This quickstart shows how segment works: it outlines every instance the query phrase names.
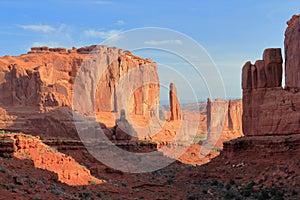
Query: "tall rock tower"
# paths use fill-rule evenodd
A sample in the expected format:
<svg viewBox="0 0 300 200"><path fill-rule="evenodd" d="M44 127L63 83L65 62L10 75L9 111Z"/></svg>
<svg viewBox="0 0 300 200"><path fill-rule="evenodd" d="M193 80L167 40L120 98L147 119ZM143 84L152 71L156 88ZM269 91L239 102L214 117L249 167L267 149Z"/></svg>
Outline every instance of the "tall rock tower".
<svg viewBox="0 0 300 200"><path fill-rule="evenodd" d="M181 110L178 99L177 94L177 90L174 83L171 83L170 86L169 96L170 104L170 109L171 113L170 118L171 121L178 120L182 119L181 118Z"/></svg>

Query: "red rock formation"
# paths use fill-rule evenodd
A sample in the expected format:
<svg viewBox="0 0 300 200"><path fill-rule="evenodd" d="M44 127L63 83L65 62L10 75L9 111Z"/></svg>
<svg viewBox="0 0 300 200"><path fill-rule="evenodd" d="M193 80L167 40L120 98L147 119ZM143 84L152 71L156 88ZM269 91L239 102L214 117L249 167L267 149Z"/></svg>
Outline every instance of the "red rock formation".
<svg viewBox="0 0 300 200"><path fill-rule="evenodd" d="M209 98L207 104L207 138L216 141L224 142L241 136L243 135L242 130L242 100L230 100L228 101L220 99L216 99L213 103Z"/></svg>
<svg viewBox="0 0 300 200"><path fill-rule="evenodd" d="M170 86L169 96L170 104L170 113L171 111L170 120L172 121L177 120L181 120L181 110L180 105L178 100L177 91L177 90L174 83L171 83Z"/></svg>
<svg viewBox="0 0 300 200"><path fill-rule="evenodd" d="M157 64L148 59L144 59L133 55L128 51L102 46L91 46L77 49L67 50L63 48L33 47L28 54L14 57L6 56L0 58L0 104L1 112L5 114L0 116L0 128L12 130L21 130L25 132L40 135L46 132L50 135L55 136L61 135L65 136L69 135L73 137L76 134L72 119L73 88L76 76L81 66L87 71L84 79L79 80L79 84L84 85L84 91L91 98L81 99L77 100L91 106L96 112L111 111L119 112L121 109L125 109L128 114L141 115L147 115L154 105L158 105L159 101L159 83L157 69ZM100 73L90 72L94 64ZM125 100L129 102L126 108L124 104ZM97 88L95 94L91 91Z"/></svg>
<svg viewBox="0 0 300 200"><path fill-rule="evenodd" d="M285 86L291 88L299 88L300 86L300 59L299 55L300 49L300 36L299 32L300 28L300 15L295 15L287 22L288 26L288 27L285 32L285 39L284 43L285 49L285 82Z"/></svg>
<svg viewBox="0 0 300 200"><path fill-rule="evenodd" d="M299 56L300 50L300 39L298 30L300 26L300 20L298 15L292 18L288 23L288 27L285 34L285 78L286 85L284 90L281 86L282 78L282 58L280 49L266 49L264 52L262 61L256 61L255 66L248 62L244 65L242 75L243 101L243 130L245 135L263 135L286 134L300 133L300 125L299 121L300 115L300 99L299 86L300 72L299 74L300 60Z"/></svg>
<svg viewBox="0 0 300 200"><path fill-rule="evenodd" d="M2 135L0 138L5 141L9 145L10 149L6 149L6 152L13 152L15 157L22 159L29 159L33 161L35 167L47 170L56 173L58 176L58 180L69 185L89 185L91 182L96 183L103 183L103 181L97 179L91 175L88 169L80 165L72 158L64 154L60 153L56 150L42 143L38 136L36 137L23 134L10 134L6 135ZM6 146L1 145L2 148Z"/></svg>

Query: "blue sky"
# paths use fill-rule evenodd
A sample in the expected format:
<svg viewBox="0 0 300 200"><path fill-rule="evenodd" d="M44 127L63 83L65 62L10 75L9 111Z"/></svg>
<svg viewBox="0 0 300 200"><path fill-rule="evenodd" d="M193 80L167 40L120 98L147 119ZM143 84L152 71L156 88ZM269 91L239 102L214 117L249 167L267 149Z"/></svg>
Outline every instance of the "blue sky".
<svg viewBox="0 0 300 200"><path fill-rule="evenodd" d="M227 98L241 98L240 76L242 65L248 60L253 62L260 58L264 49L270 47L283 47L284 33L286 22L292 15L299 12L300 6L299 1L267 0L263 1L253 0L210 0L178 1L164 0L139 1L135 0L127 1L102 0L72 1L68 0L38 1L17 1L1 0L0 5L0 55L18 55L24 53L32 46L46 45L51 46L77 47L100 43L112 35L120 32L143 27L161 27L178 31L192 38L201 45L209 54L217 66L223 79ZM184 93L185 89L178 86L183 100L190 100L189 95ZM189 75L183 67L177 66L177 70L185 76ZM206 99L207 94L199 89L200 99ZM149 56L159 63L163 63L160 57ZM147 57L147 53L143 52L139 54ZM192 85L196 88L200 85ZM168 97L162 95L163 99Z"/></svg>

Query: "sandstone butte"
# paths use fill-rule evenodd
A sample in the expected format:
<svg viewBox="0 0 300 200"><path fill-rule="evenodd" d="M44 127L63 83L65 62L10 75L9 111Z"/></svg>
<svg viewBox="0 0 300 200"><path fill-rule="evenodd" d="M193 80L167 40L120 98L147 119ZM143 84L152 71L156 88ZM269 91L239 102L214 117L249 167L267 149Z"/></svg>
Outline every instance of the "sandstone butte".
<svg viewBox="0 0 300 200"><path fill-rule="evenodd" d="M126 109L127 114L146 116L151 108L155 110L155 105L159 105L159 82L157 70L157 64L149 59L144 59L136 56L127 51L122 50L114 47L96 46L90 46L77 49L75 48L69 50L62 48L34 47L26 54L19 56L5 56L0 58L0 128L13 131L22 131L30 134L63 137L78 137L73 122L72 110L73 96L73 89L79 69L81 68L83 76L78 79L78 84L81 88L77 93L83 92L88 98L80 99L81 94L78 95L76 101L84 105L90 106L85 113L78 114L87 114L93 109L97 112L118 112L122 109ZM96 69L98 73L91 71L96 68L93 66L101 66ZM129 74L122 81L123 74ZM122 105L127 101L129 105ZM127 95L132 98L126 99Z"/></svg>
<svg viewBox="0 0 300 200"><path fill-rule="evenodd" d="M283 62L281 48L270 48L265 50L263 54L263 59L256 61L254 65L249 61L243 66L242 71L243 107L242 124L245 137L243 137L224 143L224 148L221 157L228 157L234 159L246 156L254 159L263 159L259 162L265 162L270 159L278 160L280 162L289 162L289 167L293 168L294 164L299 165L295 159L300 157L300 106L299 86L300 78L299 72L300 66L300 38L299 34L300 22L300 15L295 15L287 22L288 26L285 32L285 39L284 43L285 53L285 85L283 89L282 84ZM297 176L294 181L299 182L299 168L298 166L296 172ZM299 187L299 184L293 183ZM259 156L254 158L253 155Z"/></svg>
<svg viewBox="0 0 300 200"><path fill-rule="evenodd" d="M277 48L266 49L263 54L263 59L255 62L255 65L248 62L244 65L242 72L243 104L243 131L246 136L266 135L299 134L300 132L300 95L299 91L300 75L299 71L300 67L300 59L299 55L300 49L300 38L299 34L300 24L300 19L299 15L295 15L288 22L288 28L286 28L284 45L285 49L285 87L282 89L282 83L283 61L281 49Z"/></svg>

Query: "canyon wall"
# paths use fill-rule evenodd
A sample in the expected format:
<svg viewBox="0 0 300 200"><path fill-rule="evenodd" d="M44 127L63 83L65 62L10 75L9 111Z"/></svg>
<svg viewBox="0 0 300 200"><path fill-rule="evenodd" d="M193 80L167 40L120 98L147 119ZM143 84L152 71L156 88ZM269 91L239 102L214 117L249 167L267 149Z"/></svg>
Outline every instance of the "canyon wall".
<svg viewBox="0 0 300 200"><path fill-rule="evenodd" d="M243 136L242 129L242 100L228 100L216 99L214 102L208 99L207 104L207 138L218 141L218 140L223 141L227 141L238 137Z"/></svg>
<svg viewBox="0 0 300 200"><path fill-rule="evenodd" d="M282 60L281 49L278 48L266 49L263 54L263 60L259 60L252 64L248 62L243 66L242 75L243 101L243 131L246 136L263 135L270 135L289 134L300 133L300 95L299 91L300 85L300 75L299 71L300 67L300 34L299 30L300 26L300 20L299 15L295 15L288 23L288 27L285 33L285 89L282 88Z"/></svg>
<svg viewBox="0 0 300 200"><path fill-rule="evenodd" d="M73 124L72 111L74 92L78 93L75 100L89 109L87 113L81 114L89 114L90 111L103 112L118 112L123 109L128 113L136 115L148 115L150 110L159 104L159 92L160 88L157 70L157 64L149 59L144 59L136 56L127 51L113 47L97 46L90 46L77 49L73 48L69 50L62 48L33 47L29 53L18 56L5 56L0 58L0 109L1 115L0 120L0 128L5 129L41 135L46 133L52 136L75 136L76 132ZM81 92L88 95L86 96L90 98L80 99ZM74 90L74 83L84 90ZM83 74L82 78L75 77L79 73ZM129 105L124 105L125 100Z"/></svg>

